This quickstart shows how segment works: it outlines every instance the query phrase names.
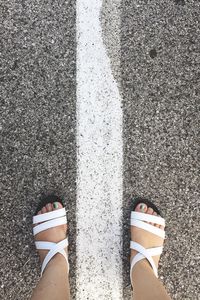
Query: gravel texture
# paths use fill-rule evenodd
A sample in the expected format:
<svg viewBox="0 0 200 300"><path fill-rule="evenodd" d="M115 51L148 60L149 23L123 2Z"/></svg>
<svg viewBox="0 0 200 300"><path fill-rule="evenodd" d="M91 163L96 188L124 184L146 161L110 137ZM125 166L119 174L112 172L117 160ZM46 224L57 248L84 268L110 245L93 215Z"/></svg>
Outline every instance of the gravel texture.
<svg viewBox="0 0 200 300"><path fill-rule="evenodd" d="M38 257L36 253L32 231L32 216L42 193L55 192L63 198L69 211L68 216L70 224L71 264L72 293L74 294L75 280L74 272L76 263L75 258L75 241L71 239L73 228L73 236L75 231L76 191L75 185L76 175L75 160L76 162L75 116L76 90L75 85L76 51L75 28L75 8L74 1L18 1L12 0L8 1L1 1L0 10L0 69L1 127L1 194L0 243L1 247L0 260L0 299L6 300L11 299L28 299L40 275L40 266Z"/></svg>
<svg viewBox="0 0 200 300"><path fill-rule="evenodd" d="M127 221L130 212L129 207L130 200L133 195L138 195L148 197L154 201L162 211L166 219L167 240L166 240L159 273L173 299L184 300L194 300L200 299L200 291L199 280L200 276L199 261L199 245L200 235L199 224L200 220L199 215L200 202L199 198L198 155L199 146L198 141L198 128L200 89L200 1L155 1L123 0L121 19L121 63L124 116L124 268L125 295L129 295L128 252L128 244L129 228Z"/></svg>

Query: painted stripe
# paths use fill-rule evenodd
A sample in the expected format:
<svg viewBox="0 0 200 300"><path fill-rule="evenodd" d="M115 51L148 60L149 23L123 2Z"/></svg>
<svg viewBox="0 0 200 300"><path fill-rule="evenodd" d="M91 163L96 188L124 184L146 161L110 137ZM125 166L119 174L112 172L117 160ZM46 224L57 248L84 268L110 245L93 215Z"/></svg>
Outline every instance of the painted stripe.
<svg viewBox="0 0 200 300"><path fill-rule="evenodd" d="M120 95L111 71L110 61L103 43L100 15L102 0L77 0L77 123L77 156L78 160L77 179L77 295L77 299L99 300L122 299L122 261L121 257L122 251L122 165L123 161L122 142L122 112Z"/></svg>

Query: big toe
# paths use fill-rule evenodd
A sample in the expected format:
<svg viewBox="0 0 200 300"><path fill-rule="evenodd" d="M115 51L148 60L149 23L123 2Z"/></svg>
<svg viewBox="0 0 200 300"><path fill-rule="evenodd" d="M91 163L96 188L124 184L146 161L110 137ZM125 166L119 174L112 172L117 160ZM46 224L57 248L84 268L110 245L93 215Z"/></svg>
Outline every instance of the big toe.
<svg viewBox="0 0 200 300"><path fill-rule="evenodd" d="M57 210L58 209L63 208L62 204L59 202L55 202L51 205L53 206L53 210Z"/></svg>
<svg viewBox="0 0 200 300"><path fill-rule="evenodd" d="M51 203L46 204L46 206L45 207L47 212L48 212L62 208L63 208L62 204L59 202L55 202Z"/></svg>
<svg viewBox="0 0 200 300"><path fill-rule="evenodd" d="M138 212L146 213L148 209L147 205L146 204L141 202L142 203L140 203L136 206L135 211Z"/></svg>

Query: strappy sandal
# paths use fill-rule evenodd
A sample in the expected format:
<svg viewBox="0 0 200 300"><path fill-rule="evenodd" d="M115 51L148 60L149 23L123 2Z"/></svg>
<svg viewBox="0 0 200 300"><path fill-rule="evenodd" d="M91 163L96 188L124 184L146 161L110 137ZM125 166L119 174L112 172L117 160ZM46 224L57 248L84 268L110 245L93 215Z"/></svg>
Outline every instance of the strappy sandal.
<svg viewBox="0 0 200 300"><path fill-rule="evenodd" d="M144 198L140 198L138 197L133 199L133 211L131 211L131 225L143 229L152 233L164 239L165 239L165 231L161 229L147 223L145 222L150 222L164 226L165 226L165 222L164 218L161 217L161 214L157 207L149 200ZM156 277L158 277L158 273L157 268L152 257L152 256L156 256L161 254L163 250L163 246L150 248L147 249L143 247L143 246L136 242L131 241L130 244L130 248L139 252L132 258L130 270L130 277L132 286L133 286L132 279L132 270L136 263L145 258L147 259L151 266L153 270ZM145 203L147 206L152 208L159 216L151 215L146 213L136 212L134 211L136 207L139 203Z"/></svg>
<svg viewBox="0 0 200 300"><path fill-rule="evenodd" d="M67 223L66 211L62 202L59 197L58 197L54 195L49 195L42 199L37 208L35 214L35 216L33 216L33 224L36 224L42 222L44 223L37 225L33 228L33 232L34 236L38 233L53 227L59 226ZM55 254L59 253L63 255L65 257L69 272L69 264L67 255L65 250L64 250L68 245L68 238L66 238L61 241L57 243L44 241L35 241L36 250L37 249L42 249L49 250L42 264L41 273L41 277L48 263ZM49 203L53 203L54 202L60 202L63 206L63 208L59 209L49 212L38 215L37 214L42 208L44 206Z"/></svg>

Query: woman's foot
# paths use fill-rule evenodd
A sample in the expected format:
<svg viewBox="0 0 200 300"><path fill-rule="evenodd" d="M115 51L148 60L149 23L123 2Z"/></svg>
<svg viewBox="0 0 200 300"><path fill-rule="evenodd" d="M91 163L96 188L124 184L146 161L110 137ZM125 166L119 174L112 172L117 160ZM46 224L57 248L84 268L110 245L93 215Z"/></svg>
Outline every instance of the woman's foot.
<svg viewBox="0 0 200 300"><path fill-rule="evenodd" d="M69 267L63 255L57 252L50 260L45 268L44 272L41 277L36 287L33 291L32 295L31 300L52 300L50 299L69 300L70 298L69 273ZM66 239L67 223L62 225L56 226L42 231L35 235L35 241L45 241L57 243ZM55 202L53 203L49 203L42 208L37 214L38 215L46 213L63 208L63 205L59 202ZM37 250L39 254L41 263L42 263L47 254L49 250L44 250L40 249L42 250ZM67 254L67 246L65 250ZM41 224L39 223L34 225ZM55 206L53 204L57 204Z"/></svg>
<svg viewBox="0 0 200 300"><path fill-rule="evenodd" d="M38 241L45 241L57 243L66 238L67 228L67 224L63 224L43 231L35 235L35 240ZM37 214L37 215L46 213L63 208L62 204L59 202L55 202L53 203L49 203L42 208ZM42 250L37 250L39 254L41 263L42 263L44 259L49 251L50 250L44 250L40 249ZM59 253L57 253L51 260L56 257L59 256L65 258ZM43 222L39 223L34 225L35 226L42 223L44 223ZM67 254L67 247L65 250Z"/></svg>
<svg viewBox="0 0 200 300"><path fill-rule="evenodd" d="M133 226L131 226L131 240L140 244L145 248L151 248L155 247L162 246L164 241L163 238L160 237L152 233L137 227ZM159 215L152 209L145 204L141 202L136 206L135 211L138 212L145 213L157 216ZM152 257L154 261L157 268L158 268L159 258L160 260L160 255ZM154 224L150 222L146 222L148 223L163 230L164 230L164 226ZM138 252L135 250L131 250L131 260ZM148 259L143 260L140 262L145 262L148 266L149 264L147 260Z"/></svg>

